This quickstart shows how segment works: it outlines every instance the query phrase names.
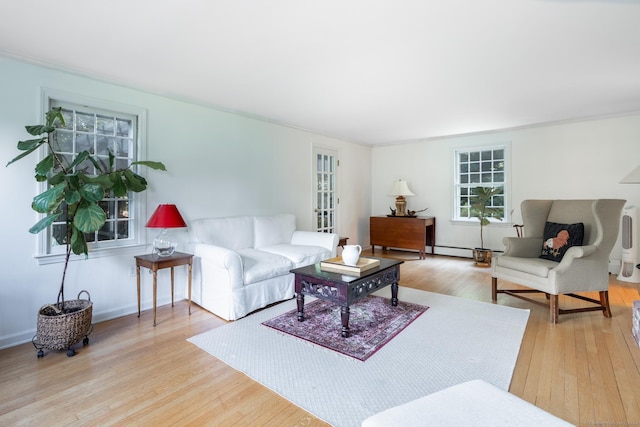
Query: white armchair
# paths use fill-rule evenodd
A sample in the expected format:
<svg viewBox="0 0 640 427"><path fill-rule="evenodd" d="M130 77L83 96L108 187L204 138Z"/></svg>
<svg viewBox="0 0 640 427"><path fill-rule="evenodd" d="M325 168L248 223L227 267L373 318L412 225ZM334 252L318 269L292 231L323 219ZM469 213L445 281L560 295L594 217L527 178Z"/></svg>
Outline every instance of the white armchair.
<svg viewBox="0 0 640 427"><path fill-rule="evenodd" d="M492 301L497 303L497 294L503 293L538 304L549 305L551 323L557 323L559 314L598 310L603 311L604 317L611 317L608 295L608 266L610 253L617 238L621 213L625 200L611 199L599 199L595 200L526 200L522 202L521 209L524 226L523 231L524 237L508 237L503 240L506 248L503 254L492 259ZM583 223L582 243L572 246L558 233L556 240L544 234L554 227L547 222L565 226ZM596 305L571 309L559 309L558 302L558 295L567 295ZM498 279L522 285L532 289L498 289ZM526 297L522 294L540 292L546 293L549 302L543 302ZM575 294L577 292L599 292L599 300ZM559 261L540 258L544 247L547 258L558 256Z"/></svg>

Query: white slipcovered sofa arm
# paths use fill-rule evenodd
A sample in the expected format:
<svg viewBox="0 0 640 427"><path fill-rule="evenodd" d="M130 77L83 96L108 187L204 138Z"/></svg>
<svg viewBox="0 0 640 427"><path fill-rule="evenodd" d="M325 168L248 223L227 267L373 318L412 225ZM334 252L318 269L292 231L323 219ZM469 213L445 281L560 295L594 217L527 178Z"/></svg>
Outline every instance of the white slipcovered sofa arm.
<svg viewBox="0 0 640 427"><path fill-rule="evenodd" d="M223 247L204 243L196 243L193 247L195 256L200 258L203 280L210 282L211 280L211 285L217 286L220 284L234 288L243 286L243 266L241 257L237 252Z"/></svg>
<svg viewBox="0 0 640 427"><path fill-rule="evenodd" d="M296 230L292 235L291 244L295 245L316 246L323 247L331 251L331 257L336 257L336 250L339 239L338 235L334 233L328 233Z"/></svg>

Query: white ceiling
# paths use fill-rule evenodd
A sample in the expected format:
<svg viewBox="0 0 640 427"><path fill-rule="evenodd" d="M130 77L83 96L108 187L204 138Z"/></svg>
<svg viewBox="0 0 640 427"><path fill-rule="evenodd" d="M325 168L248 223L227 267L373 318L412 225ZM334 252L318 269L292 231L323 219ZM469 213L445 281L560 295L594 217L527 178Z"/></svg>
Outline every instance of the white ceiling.
<svg viewBox="0 0 640 427"><path fill-rule="evenodd" d="M116 83L261 118L360 143L382 144L640 111L640 0L193 0L119 0L97 1L0 0L0 54L38 63Z"/></svg>

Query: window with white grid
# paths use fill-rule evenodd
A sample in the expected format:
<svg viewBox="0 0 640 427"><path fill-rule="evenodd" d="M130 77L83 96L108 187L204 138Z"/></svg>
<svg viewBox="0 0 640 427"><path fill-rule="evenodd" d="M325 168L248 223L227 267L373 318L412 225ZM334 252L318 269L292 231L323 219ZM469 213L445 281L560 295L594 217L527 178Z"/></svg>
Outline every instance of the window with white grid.
<svg viewBox="0 0 640 427"><path fill-rule="evenodd" d="M88 151L107 170L110 153L114 156L114 169L123 169L133 162L143 160L138 156L141 137L139 130L144 119L144 112L132 107L109 104L105 106L98 99L91 105L85 100L81 103L51 97L47 99L46 110L60 106L66 122L64 126L58 122L51 138L52 145L56 153L71 163L82 151ZM143 209L137 193L130 192L123 197L117 197L110 191L99 204L105 212L108 219L101 229L93 233L86 233L85 238L91 251L137 245L143 242ZM58 221L52 224L40 240L38 254L43 257L59 255L64 252L66 233L65 217L61 216ZM88 160L76 167L74 172L81 171L88 175L95 175L96 166Z"/></svg>
<svg viewBox="0 0 640 427"><path fill-rule="evenodd" d="M454 220L468 220L473 217L471 207L474 196L474 188L479 187L484 187L500 189L491 199L489 207L502 209L504 218L507 211L507 200L506 196L507 184L507 154L508 146L496 146L468 149L461 149L455 150L455 196Z"/></svg>

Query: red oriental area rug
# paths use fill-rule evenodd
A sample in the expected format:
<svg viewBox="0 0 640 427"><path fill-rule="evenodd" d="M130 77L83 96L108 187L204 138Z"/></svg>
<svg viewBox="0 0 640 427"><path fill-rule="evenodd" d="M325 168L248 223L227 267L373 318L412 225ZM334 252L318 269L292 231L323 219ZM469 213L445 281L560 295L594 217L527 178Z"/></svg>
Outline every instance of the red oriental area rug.
<svg viewBox="0 0 640 427"><path fill-rule="evenodd" d="M323 300L317 299L305 304L304 311L305 320L301 323L297 319L297 310L292 310L262 323L266 326L295 337L343 354L361 361L368 359L429 308L421 305L400 301L396 307L391 306L390 299L376 296L368 296L350 306L350 318L349 322L350 334L349 338L342 338L341 333L342 326L339 306Z"/></svg>

